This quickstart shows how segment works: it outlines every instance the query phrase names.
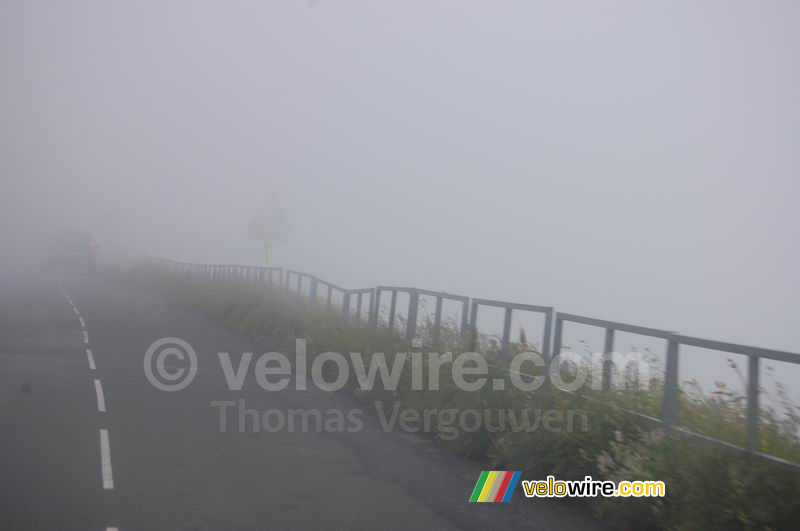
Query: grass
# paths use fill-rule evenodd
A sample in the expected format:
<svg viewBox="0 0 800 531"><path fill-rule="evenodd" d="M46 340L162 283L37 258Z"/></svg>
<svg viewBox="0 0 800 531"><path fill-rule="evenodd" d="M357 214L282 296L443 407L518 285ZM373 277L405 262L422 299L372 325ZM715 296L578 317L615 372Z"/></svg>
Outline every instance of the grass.
<svg viewBox="0 0 800 531"><path fill-rule="evenodd" d="M505 391L493 391L490 384L473 393L459 389L452 380L449 365L442 365L438 391L412 391L410 370L404 370L397 390L382 389L380 377L371 391L362 390L353 376L345 387L367 403L400 401L404 409L424 410L437 409L511 411L516 416L545 410L576 414L573 429L523 431L510 429L466 431L434 417L431 426L432 434L446 450L468 458L489 460L495 469L524 470L523 478L541 479L550 474L561 480L591 478L607 480L662 480L667 486L665 498L595 498L586 500L597 517L614 529L728 530L751 529L794 529L800 520L800 472L766 460L675 437L668 438L655 426L624 408L659 417L663 382L659 376L651 379L649 389L606 393L585 388L574 394L563 393L547 383L535 392L523 392L506 382ZM309 361L321 352L362 353L367 367L373 353L385 353L390 367L393 354L409 350L399 334L354 323L344 323L338 311L328 310L276 289L240 281L192 280L142 265L133 274L177 302L220 321L232 329L260 340L267 349L294 352L294 338L306 338ZM695 431L743 446L745 438L745 399L722 386L713 394L704 394L696 384L685 384L679 399L680 425ZM763 409L760 413L760 438L763 451L800 463L800 434L797 410L780 384L777 393L785 412ZM458 323L446 323L442 335L443 349L458 353ZM486 338L477 339L490 363L497 358L497 344ZM527 349L523 338L511 347L511 354ZM423 337L430 337L430 322L422 322L419 328ZM498 372L489 378L508 376ZM585 430L581 419L589 423Z"/></svg>

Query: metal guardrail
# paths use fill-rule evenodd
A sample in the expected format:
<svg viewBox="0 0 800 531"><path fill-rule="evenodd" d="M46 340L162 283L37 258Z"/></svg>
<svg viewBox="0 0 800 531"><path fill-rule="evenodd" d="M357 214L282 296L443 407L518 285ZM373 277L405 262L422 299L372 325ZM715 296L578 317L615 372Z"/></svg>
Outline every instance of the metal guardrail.
<svg viewBox="0 0 800 531"><path fill-rule="evenodd" d="M461 334L462 340L466 340L468 328L468 313L469 301L468 297L418 288L387 286L378 286L375 291L375 301L371 324L374 328L378 326L380 300L382 292L391 292L391 299L388 320L388 328L394 331L394 325L398 293L409 293L409 300L405 336L408 342L415 338L417 330L420 295L434 297L436 302L432 335L433 346L439 347L441 340L441 329L443 306L445 299L461 303L462 307L461 314Z"/></svg>
<svg viewBox="0 0 800 531"><path fill-rule="evenodd" d="M420 294L436 298L433 334L435 347L440 339L443 300L451 300L461 303L461 338L473 350L477 347L468 340L477 328L479 306L499 307L505 310L500 356L501 369L507 370L512 316L514 311L534 312L544 315L542 354L545 359L558 357L561 351L564 321L602 328L605 332L604 354L614 353L615 331L624 332L666 340L666 352L664 386L661 416L658 418L628 409L624 410L662 428L668 433L758 457L799 470L800 464L760 451L758 428L761 358L800 365L800 354L682 335L674 331L651 328L554 311L552 307L466 297L447 293L409 287L379 286L375 288L345 289L306 273L290 269L270 268L234 265L192 264L156 257L145 257L152 262L188 276L196 275L218 279L244 279L257 283L274 285L291 292L292 279L296 278L294 291L302 295L303 279L310 279L309 297L312 302L319 301L319 285L327 287L326 306L332 307L332 292L339 291L342 295L342 318L351 322L351 296L357 296L356 315L361 323L363 312L363 295L371 295L368 310L368 325L378 328L380 300L383 292L391 292L388 328L394 330L398 293L409 293L409 305L404 336L409 342L416 337ZM746 447L740 446L677 426L680 388L678 380L678 371L681 345L743 355L748 358L746 401ZM602 368L603 390L609 390L611 383L611 365L605 361ZM272 278L276 272L278 277L277 284Z"/></svg>
<svg viewBox="0 0 800 531"><path fill-rule="evenodd" d="M553 312L553 308L549 307L515 303L501 301L472 298L471 317L470 322L476 327L479 306L489 306L502 308L505 310L503 332L500 355L500 362L503 367L508 367L508 355L510 343L510 336L512 320L512 314L514 310L545 314L545 319L542 344L542 355L546 360L550 358L550 338L552 326ZM472 345L471 350L475 349L477 345Z"/></svg>
<svg viewBox="0 0 800 531"><path fill-rule="evenodd" d="M605 328L605 338L604 353L614 352L614 331L622 331L644 336L659 338L666 341L666 356L661 418L657 419L635 412L631 413L654 420L668 432L674 432L686 437L713 443L726 447L753 454L800 469L800 464L785 460L760 451L758 431L760 359L768 359L800 365L800 355L788 352L743 345L682 335L675 332L638 326L557 312L554 339L554 351L556 355L560 352L564 321ZM680 349L681 345L691 346L747 356L748 360L745 419L746 437L746 444L744 448L737 445L692 431L677 425L680 388L678 380ZM603 390L610 390L610 363L603 363Z"/></svg>
<svg viewBox="0 0 800 531"><path fill-rule="evenodd" d="M309 281L308 298L313 302L318 302L320 294L320 286L326 289L325 304L329 309L332 305L334 292L339 292L342 297L341 315L346 320L351 322L351 300L354 295L356 300L355 315L357 321L361 322L363 316L364 296L369 294L370 298L368 309L372 307L374 288L346 289L318 278L314 275L287 268L285 274L285 281L283 288L287 291L294 291L299 296L303 296L303 282L305 278ZM371 313L367 320L371 322ZM294 281L294 290L291 286Z"/></svg>

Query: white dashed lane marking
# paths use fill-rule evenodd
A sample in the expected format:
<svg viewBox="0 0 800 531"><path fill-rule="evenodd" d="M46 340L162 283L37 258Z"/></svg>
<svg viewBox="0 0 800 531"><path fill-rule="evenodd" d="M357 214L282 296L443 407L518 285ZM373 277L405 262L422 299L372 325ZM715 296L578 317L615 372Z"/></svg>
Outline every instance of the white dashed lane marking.
<svg viewBox="0 0 800 531"><path fill-rule="evenodd" d="M103 488L106 490L112 490L114 487L112 465L111 467L110 447L109 438L107 429L100 429L101 459L102 476Z"/></svg>
<svg viewBox="0 0 800 531"><path fill-rule="evenodd" d="M103 489L108 490L114 490L113 474L111 462L109 434L107 429L100 429L100 442L101 468ZM77 307L63 287L63 279L59 277L60 288L75 314L78 318L82 329L84 345L90 343L86 324ZM106 410L105 397L101 381L98 379L93 379L96 396L98 412L105 414ZM90 348L85 349L90 370L96 370L96 366L92 351ZM107 527L105 531L118 531L118 527Z"/></svg>
<svg viewBox="0 0 800 531"><path fill-rule="evenodd" d="M105 401L102 385L101 381L98 379L94 379L94 383L96 394L98 411L102 413L106 412Z"/></svg>

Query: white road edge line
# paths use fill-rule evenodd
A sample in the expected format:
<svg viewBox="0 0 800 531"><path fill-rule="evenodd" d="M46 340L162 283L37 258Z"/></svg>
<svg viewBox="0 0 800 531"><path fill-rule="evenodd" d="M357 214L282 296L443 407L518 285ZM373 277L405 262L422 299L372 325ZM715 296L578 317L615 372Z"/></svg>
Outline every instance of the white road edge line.
<svg viewBox="0 0 800 531"><path fill-rule="evenodd" d="M96 370L96 368L93 356L92 351L91 349L86 349L86 352L90 369L92 370Z"/></svg>
<svg viewBox="0 0 800 531"><path fill-rule="evenodd" d="M88 333L85 329L83 332L84 343L87 344L89 343L89 340Z"/></svg>
<svg viewBox="0 0 800 531"><path fill-rule="evenodd" d="M86 326L85 322L83 318L79 316L79 320L82 328L86 328Z"/></svg>
<svg viewBox="0 0 800 531"><path fill-rule="evenodd" d="M106 412L105 400L101 381L98 379L94 379L94 382L97 399L97 406L99 412Z"/></svg>
<svg viewBox="0 0 800 531"><path fill-rule="evenodd" d="M103 488L106 490L113 490L114 486L110 454L110 447L108 433L108 429L100 429L101 458L102 476Z"/></svg>
<svg viewBox="0 0 800 531"><path fill-rule="evenodd" d="M73 310L76 315L80 316L80 314L78 308L76 306L72 306Z"/></svg>
<svg viewBox="0 0 800 531"><path fill-rule="evenodd" d="M118 528L116 527L108 527L107 526L106 531L118 531Z"/></svg>

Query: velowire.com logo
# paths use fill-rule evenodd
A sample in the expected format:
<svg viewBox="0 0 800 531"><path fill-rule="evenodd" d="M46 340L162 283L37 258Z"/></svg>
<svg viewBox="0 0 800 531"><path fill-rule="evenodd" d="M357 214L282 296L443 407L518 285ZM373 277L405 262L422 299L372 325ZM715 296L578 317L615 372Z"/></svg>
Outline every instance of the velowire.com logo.
<svg viewBox="0 0 800 531"><path fill-rule="evenodd" d="M483 471L481 474L470 498L469 502L508 502L512 495L521 475L521 471Z"/></svg>

